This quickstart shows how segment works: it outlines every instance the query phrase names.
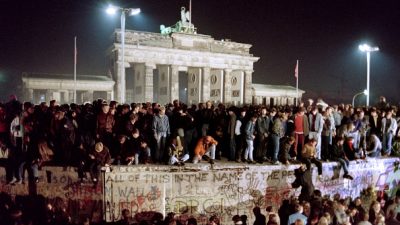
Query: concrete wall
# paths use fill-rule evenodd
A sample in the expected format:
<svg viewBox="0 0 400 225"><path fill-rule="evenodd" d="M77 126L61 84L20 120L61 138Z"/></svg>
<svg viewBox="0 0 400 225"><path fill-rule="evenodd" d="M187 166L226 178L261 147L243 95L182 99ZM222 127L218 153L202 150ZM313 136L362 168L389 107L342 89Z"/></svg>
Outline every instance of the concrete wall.
<svg viewBox="0 0 400 225"><path fill-rule="evenodd" d="M212 215L219 215L223 224L230 224L232 216L237 214L241 215L245 214L249 216L249 222L253 223L252 207L258 206L264 208L269 205L278 207L283 200L295 194L299 194L300 190L291 189L291 184L294 180L294 169L300 165L280 166L251 166L234 164L228 165L216 164L212 170L206 163L195 166L191 166L178 172L176 167L124 167L114 168L112 172L106 173L105 178L105 196L106 208L105 215L107 220L111 221L119 218L122 209L127 208L134 213L146 211L158 211L163 213L174 212L185 218L193 215L198 218L201 224L206 224L207 218ZM315 167L313 173L313 183L324 194L332 195L338 193L342 196L358 197L362 190L372 185L383 189L384 185L392 185L400 182L400 170L394 174L394 159L381 159L356 162L351 162L350 169L353 181L342 179L343 172L339 170L337 163L324 163L323 168L323 181L316 180L317 171ZM331 179L335 175L339 176L338 172L342 173L338 179Z"/></svg>
<svg viewBox="0 0 400 225"><path fill-rule="evenodd" d="M80 185L76 172L72 169L65 171L59 167L43 167L40 173L40 182L36 185L21 184L13 186L6 184L4 167L0 167L0 192L4 192L14 195L27 195L32 191L44 196L49 202L64 201L67 206L67 210L72 216L74 221L87 217L96 222L104 216L107 221L120 219L121 210L128 207L133 215L139 212L159 211L165 214L172 211L178 213L181 219L184 220L193 215L197 218L200 224L206 224L209 216L216 214L221 216L222 224L231 224L231 216L238 214L248 214L250 225L255 220L251 210L255 205L264 208L269 205L279 206L282 200L294 194L298 195L301 189L293 190L290 185L295 178L293 172L299 165L278 166L217 163L212 169L208 163L190 164L181 169L175 167L155 165L113 167L111 171L105 173L97 188L93 188L91 181ZM338 163L323 163L323 182L316 180L317 170L313 169L313 179L316 189L320 189L324 195L339 193L343 197L348 196L357 197L361 191L369 186L374 186L381 190L385 188L394 192L394 187L400 184L400 170L395 171L394 164L399 159L393 158L365 161L351 162L350 169L353 181L341 179L342 171L338 169ZM337 175L341 173L339 179L331 179L333 175Z"/></svg>
<svg viewBox="0 0 400 225"><path fill-rule="evenodd" d="M9 185L6 184L6 177L4 167L0 167L0 192L5 192L13 196L20 195L24 196L30 193L36 193L39 195L43 195L49 203L55 203L60 204L60 200L67 206L67 210L72 217L73 221L77 222L87 217L94 221L101 221L102 217L102 197L103 189L102 185L98 185L95 189L90 181L80 185L77 173L72 168L66 171L65 171L60 167L43 167L41 171L39 171L39 176L40 182L36 184L28 184L27 180L25 184ZM29 176L26 173L25 177Z"/></svg>

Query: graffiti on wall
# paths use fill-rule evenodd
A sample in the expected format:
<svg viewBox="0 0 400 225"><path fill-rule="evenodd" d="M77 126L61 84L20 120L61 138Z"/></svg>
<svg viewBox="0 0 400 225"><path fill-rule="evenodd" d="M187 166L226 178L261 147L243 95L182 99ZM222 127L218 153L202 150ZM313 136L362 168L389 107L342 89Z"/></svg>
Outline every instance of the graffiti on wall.
<svg viewBox="0 0 400 225"><path fill-rule="evenodd" d="M199 224L206 224L210 215L220 215L222 223L230 223L233 215L247 215L250 222L254 220L252 212L253 207L279 206L283 200L299 194L300 190L291 188L291 183L295 180L294 171L299 165L279 166L271 166L225 167L217 164L213 169L208 168L195 171L189 166L187 171L183 170L167 171L164 166L151 168L147 167L125 166L115 167L112 171L105 173L104 186L100 185L94 188L91 183L79 184L76 171L64 171L60 168L54 167L48 168L44 167L40 173L40 180L36 188L38 194L44 196L48 202L63 202L70 214L74 216L74 221L82 221L82 218L89 218L93 221L98 221L104 216L107 221L118 220L123 209L129 209L133 216L137 214L144 218L159 212L165 215L169 212L176 212L183 222L194 215L198 220ZM350 167L351 174L355 179L351 181L342 179L343 172L337 163L323 163L323 181L316 180L317 170L313 168L313 179L316 189L320 189L323 194L339 194L343 197L348 196L357 197L361 191L369 186L374 186L379 190L393 191L400 183L400 170L396 170L395 163L398 159L371 159L367 161L352 161ZM6 185L4 168L0 168L0 191L14 195L28 195L28 184L13 185Z"/></svg>
<svg viewBox="0 0 400 225"><path fill-rule="evenodd" d="M72 220L76 222L83 221L84 218L88 218L93 221L100 221L102 218L102 196L103 190L101 185L94 187L91 182L80 184L76 171L65 171L61 168L57 167L43 167L41 171L39 171L39 183L36 184L36 193L44 197L48 203L55 205L63 205L71 216L72 214ZM29 190L27 178L23 184L10 185L6 183L6 174L4 168L0 166L0 192L4 192L9 194L12 196L18 196L16 195L24 196L29 194Z"/></svg>
<svg viewBox="0 0 400 225"><path fill-rule="evenodd" d="M255 166L243 168L215 168L211 170L194 172L190 171L177 171L173 172L163 171L158 172L154 171L149 172L145 171L136 172L131 168L125 171L115 170L105 175L105 184L106 220L111 221L119 218L123 209L128 208L134 214L145 211L157 211L163 213L174 212L184 218L194 215L200 221L211 215L221 215L221 222L229 223L233 215L247 214L252 221L252 209L256 206L263 208L270 206L278 207L284 199L288 199L294 195L298 195L300 190L291 189L291 183L295 180L294 171L299 165L291 165L289 166ZM313 173L313 180L316 188L321 190L323 194L339 194L343 196L357 197L361 191L369 186L378 186L379 181L385 183L394 169L387 166L393 164L393 160L376 160L372 159L367 161L355 161L351 163L350 170L354 180L345 180L339 175L343 173L338 163L325 163L323 167L323 180L319 182L316 178L317 171L315 167Z"/></svg>

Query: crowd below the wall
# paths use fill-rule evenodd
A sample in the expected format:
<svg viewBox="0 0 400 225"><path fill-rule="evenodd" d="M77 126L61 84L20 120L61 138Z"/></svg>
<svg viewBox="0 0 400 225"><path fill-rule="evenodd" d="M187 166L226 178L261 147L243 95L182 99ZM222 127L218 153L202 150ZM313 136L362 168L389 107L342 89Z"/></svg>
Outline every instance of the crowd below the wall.
<svg viewBox="0 0 400 225"><path fill-rule="evenodd" d="M116 225L248 225L251 217L254 225L396 225L400 224L400 189L397 190L395 196L389 197L384 191L376 191L372 188L367 188L360 193L360 197L354 199L348 198L344 198L337 194L333 196L322 196L320 190L315 190L308 201L301 201L295 197L284 199L280 207L265 206L265 209L257 206L253 208L253 215L233 215L231 221L220 221L220 215L213 215L209 217L202 215L187 215L183 216L170 212L165 217L159 212L144 212L146 216L141 216L142 213L133 214L129 209L123 209L121 215L121 219L115 222L106 222L101 219L96 219L84 216L76 220L72 220L73 216L69 214L66 202L61 199L57 199L52 202L47 201L44 197L39 195L33 196L17 196L13 198L9 195L4 193L0 193L0 218L1 224L8 225L74 225L78 224L87 225L103 224Z"/></svg>

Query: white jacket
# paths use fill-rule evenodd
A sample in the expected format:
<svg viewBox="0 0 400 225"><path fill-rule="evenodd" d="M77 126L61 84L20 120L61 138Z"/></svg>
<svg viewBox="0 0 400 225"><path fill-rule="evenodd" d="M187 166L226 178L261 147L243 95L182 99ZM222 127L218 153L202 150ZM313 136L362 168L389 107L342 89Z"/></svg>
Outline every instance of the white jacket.
<svg viewBox="0 0 400 225"><path fill-rule="evenodd" d="M390 123L390 127L388 128L386 133L390 133L395 134L397 129L397 123L395 119L394 118L390 118L391 122ZM382 119L382 133L385 133L386 127L386 122L387 118L386 117Z"/></svg>

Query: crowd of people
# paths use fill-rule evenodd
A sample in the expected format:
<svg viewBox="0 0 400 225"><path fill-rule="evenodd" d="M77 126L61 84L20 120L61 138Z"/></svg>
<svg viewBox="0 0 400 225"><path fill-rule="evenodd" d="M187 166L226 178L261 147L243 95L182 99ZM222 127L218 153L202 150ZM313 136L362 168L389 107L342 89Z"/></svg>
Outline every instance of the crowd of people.
<svg viewBox="0 0 400 225"><path fill-rule="evenodd" d="M104 224L115 225L198 225L249 225L249 217L253 221L253 225L400 225L400 188L391 199L385 192L380 191L376 192L371 187L361 192L361 196L354 199L348 198L342 198L337 194L333 196L322 196L319 190L313 191L311 198L307 201L301 201L294 197L284 200L279 208L271 206L266 206L265 211L257 206L253 208L253 215L234 215L231 221L220 222L220 218L224 215L214 215L210 216L207 222L202 219L199 222L194 215L190 215L180 216L173 213L169 213L164 217L160 212L147 212L145 217L138 216L142 213L134 214L127 209L123 209L121 213L121 218L115 222L106 222L100 219L95 220L89 216L82 215L81 218L75 219L70 215L67 209L67 205L61 198L51 203L47 202L43 196L18 196L13 199L8 195L4 193L0 193L0 223L6 225L93 225L95 224L100 225ZM204 214L200 217L204 219Z"/></svg>
<svg viewBox="0 0 400 225"><path fill-rule="evenodd" d="M400 191L393 200L382 195L375 199L368 208L362 207L361 198L350 201L339 197L323 198L318 190L314 190L310 173L311 163L318 167L318 175L322 174L322 161L337 161L343 169L343 178L352 179L348 169L349 161L369 157L399 156L398 125L397 108L388 104L382 96L378 105L369 108L355 107L343 104L330 106L322 101L302 103L298 106L273 106L252 105L237 107L220 104L214 105L210 101L196 105L188 106L177 101L164 106L155 103L137 104L119 104L115 101L98 100L80 105L74 104L59 105L56 101L35 105L30 102L21 103L12 95L8 102L0 105L0 159L5 162L7 182L11 185L17 185L28 179L39 183L38 170L42 165L71 166L76 167L80 179L87 180L86 171L90 171L90 179L97 184L101 167L116 165L165 164L176 166L204 161L213 164L223 157L234 163L262 164L267 163L277 165L282 164L301 163L295 173L296 179L292 184L294 188L302 186L302 193L297 199L285 200L279 210L268 207L266 218L259 207L254 209L255 225L306 224L386 224L399 224L400 200ZM25 198L13 199L3 193L1 197L0 221L7 221L7 224L72 224L65 207L44 204L41 213L31 213L28 209L31 203L21 204ZM197 225L196 219L181 221L176 217L170 215L152 222L141 221L141 225L150 224ZM232 218L232 225L247 224L246 215L241 216L237 215ZM125 211L126 215L118 224L132 224L130 213ZM41 206L46 201L38 196L26 196L34 202L39 201ZM210 218L209 224L219 225L218 216ZM26 169L29 177L24 178ZM89 219L83 224L91 224Z"/></svg>
<svg viewBox="0 0 400 225"><path fill-rule="evenodd" d="M330 106L319 99L315 104L311 101L295 106L278 106L246 105L241 107L218 105L208 102L189 106L177 101L164 106L156 103L134 104L120 104L115 101L98 100L80 105L76 104L59 104L54 100L50 101L49 105L45 102L35 105L30 102L21 103L13 95L8 102L0 105L0 158L6 159L7 183L16 184L24 182L24 171L28 170L29 178L39 183L38 170L43 165L73 166L77 168L79 179L86 180L86 171L90 171L90 179L96 184L101 167L113 165L166 164L181 166L188 162L195 163L205 160L212 164L224 157L233 162L254 164L258 163L283 164L303 162L309 169L312 162L318 167L318 174L322 174L321 161L338 161L344 170L344 178L352 179L348 169L349 161L355 159L395 155L399 153L397 108L389 105L383 96L376 107L365 108L342 104Z"/></svg>

